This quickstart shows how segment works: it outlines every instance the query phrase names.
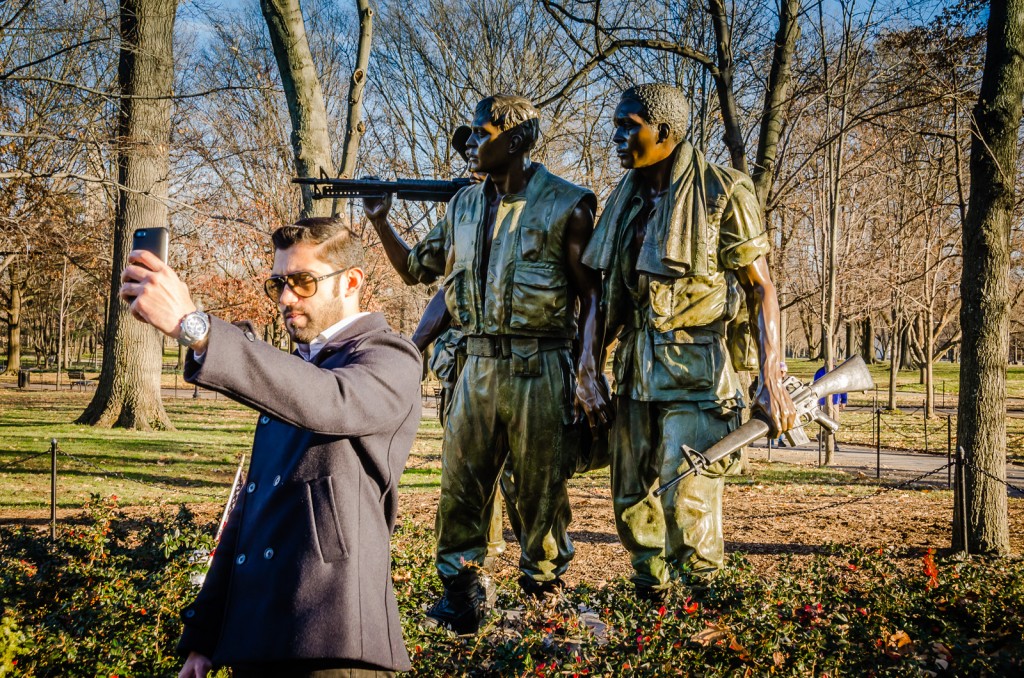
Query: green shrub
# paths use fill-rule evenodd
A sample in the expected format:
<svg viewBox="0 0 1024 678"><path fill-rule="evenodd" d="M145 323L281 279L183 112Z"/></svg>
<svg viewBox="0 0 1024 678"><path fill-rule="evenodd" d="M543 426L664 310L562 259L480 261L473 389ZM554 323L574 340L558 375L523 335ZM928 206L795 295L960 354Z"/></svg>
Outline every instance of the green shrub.
<svg viewBox="0 0 1024 678"><path fill-rule="evenodd" d="M26 528L6 532L0 542L0 598L6 615L13 615L28 639L16 648L18 673L23 675L100 676L176 675L180 662L173 649L181 630L178 612L195 593L191 578L201 564L193 563L195 550L212 547L211 528L197 526L191 514L183 507L175 517L129 518L115 516L116 497L102 500L94 495L83 523L62 528L54 545L39 531Z"/></svg>
<svg viewBox="0 0 1024 678"><path fill-rule="evenodd" d="M1024 561L965 559L894 549L873 551L835 545L810 558L780 558L768 572L756 571L742 555L731 555L728 567L709 585L700 589L672 588L663 605L637 602L626 580L601 587L581 585L555 600L525 605L513 581L500 582L498 604L507 612L493 614L481 635L455 638L442 631L419 627L424 611L442 593L433 566L431 530L406 522L395 535L393 575L415 676L677 676L1004 676L1024 673ZM156 518L130 518L117 514L113 502L94 500L85 521L62 530L53 548L45 534L29 529L0 528L0 675L57 676L173 676L181 665L173 651L181 628L177 614L195 591L190 579L202 565L193 562L196 550L211 547L212 525L198 526L189 511Z"/></svg>

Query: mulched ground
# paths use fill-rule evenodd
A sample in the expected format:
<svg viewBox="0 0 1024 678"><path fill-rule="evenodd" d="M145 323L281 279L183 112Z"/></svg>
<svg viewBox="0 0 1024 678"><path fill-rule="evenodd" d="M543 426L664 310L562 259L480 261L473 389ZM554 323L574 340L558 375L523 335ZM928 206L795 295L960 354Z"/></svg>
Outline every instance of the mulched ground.
<svg viewBox="0 0 1024 678"><path fill-rule="evenodd" d="M805 514L768 518L761 516L823 506L870 493L864 487L853 493L846 488L798 485L727 485L724 497L724 531L727 552L744 552L756 570L770 572L789 555L808 556L830 543L858 545L866 548L907 547L913 555L932 547L941 552L950 546L952 514L951 493L917 490L889 492L857 503ZM630 574L628 554L619 544L615 532L610 491L606 489L569 490L574 513L569 532L576 548L576 555L565 578L572 587L581 581L597 584ZM409 517L419 524L433 524L438 493L407 494L401 499L400 518ZM1024 553L1024 499L1011 499L1009 504L1011 549L1016 556ZM506 524L507 548L496 576L513 580L517 577L518 547Z"/></svg>
<svg viewBox="0 0 1024 678"><path fill-rule="evenodd" d="M727 484L724 498L726 551L746 553L756 570L770 572L791 555L808 557L828 544L841 543L869 548L906 547L912 556L932 547L941 552L951 547L952 493L930 489L904 489L873 496L874 486L783 484ZM574 514L569 533L576 547L576 556L565 577L569 586L584 581L597 584L630 574L628 555L619 544L615 533L610 492L598 478L569 490ZM438 491L406 492L401 495L399 521L408 518L421 525L433 525ZM1013 554L1024 555L1024 499L1009 499L1010 540ZM0 524L25 524L47 529L49 510L3 511ZM506 524L507 547L496 576L513 580L517 577L519 549ZM202 518L216 521L224 507L210 503L189 505ZM132 517L160 511L155 507L128 507L123 512ZM75 523L82 511L61 509L58 520ZM828 507L855 498L865 498L857 503ZM176 509L172 501L162 509L170 515ZM813 510L795 515L772 516L806 509Z"/></svg>

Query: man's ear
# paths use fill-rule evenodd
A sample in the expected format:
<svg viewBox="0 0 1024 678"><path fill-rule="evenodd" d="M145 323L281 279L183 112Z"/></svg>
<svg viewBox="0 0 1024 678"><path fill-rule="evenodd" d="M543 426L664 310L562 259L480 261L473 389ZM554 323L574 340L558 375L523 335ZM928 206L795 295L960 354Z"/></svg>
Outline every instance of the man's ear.
<svg viewBox="0 0 1024 678"><path fill-rule="evenodd" d="M345 272L342 276L342 296L348 296L354 294L358 294L365 280L365 272L359 267L352 267Z"/></svg>
<svg viewBox="0 0 1024 678"><path fill-rule="evenodd" d="M508 151L510 155L515 155L521 152L524 146L525 140L525 136L521 130L514 130L509 133L509 140Z"/></svg>
<svg viewBox="0 0 1024 678"><path fill-rule="evenodd" d="M658 126L658 142L663 143L668 140L672 139L672 133L670 125L667 123L660 123Z"/></svg>

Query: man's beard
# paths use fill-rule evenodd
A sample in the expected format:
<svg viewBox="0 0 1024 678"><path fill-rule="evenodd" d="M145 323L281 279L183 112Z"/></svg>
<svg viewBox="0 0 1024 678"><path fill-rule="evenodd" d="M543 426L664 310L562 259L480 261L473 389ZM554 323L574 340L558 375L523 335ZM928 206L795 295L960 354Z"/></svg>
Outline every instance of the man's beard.
<svg viewBox="0 0 1024 678"><path fill-rule="evenodd" d="M306 322L304 327L299 328L286 321L285 326L293 341L304 344L310 344L326 329L341 320L343 316L343 309L342 300L338 298L332 302L312 311L305 309L297 311L305 317ZM282 315L286 315L294 309L287 307Z"/></svg>

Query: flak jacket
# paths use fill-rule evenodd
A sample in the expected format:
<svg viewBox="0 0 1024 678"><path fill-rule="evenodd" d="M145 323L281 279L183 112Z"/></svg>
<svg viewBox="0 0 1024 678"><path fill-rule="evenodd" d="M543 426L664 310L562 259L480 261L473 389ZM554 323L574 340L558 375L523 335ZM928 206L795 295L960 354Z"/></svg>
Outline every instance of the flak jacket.
<svg viewBox="0 0 1024 678"><path fill-rule="evenodd" d="M380 313L360 317L333 336L311 363L284 352L225 322L212 317L208 349L200 365L189 351L184 374L188 381L219 392L259 411L248 477L218 545L207 578L195 601L182 612L185 629L178 649L203 653L220 666L305 659L352 660L398 671L410 669L391 581L390 540L397 513L397 486L420 421L420 356L413 344L390 329Z"/></svg>

